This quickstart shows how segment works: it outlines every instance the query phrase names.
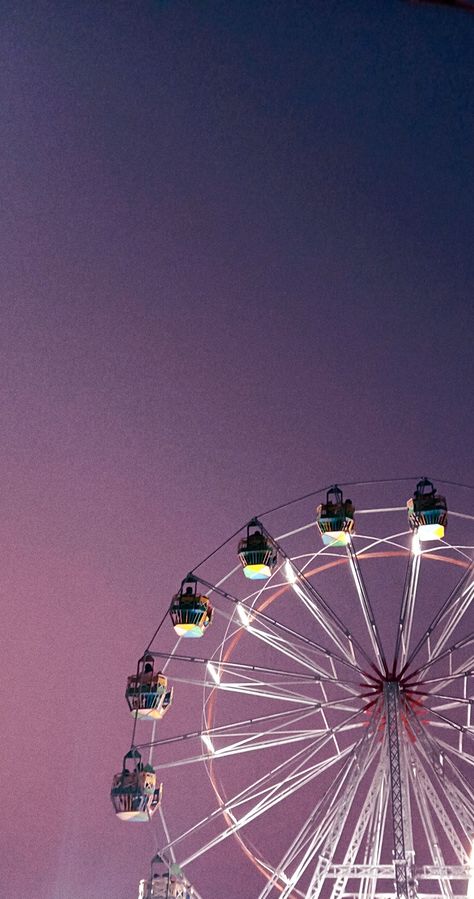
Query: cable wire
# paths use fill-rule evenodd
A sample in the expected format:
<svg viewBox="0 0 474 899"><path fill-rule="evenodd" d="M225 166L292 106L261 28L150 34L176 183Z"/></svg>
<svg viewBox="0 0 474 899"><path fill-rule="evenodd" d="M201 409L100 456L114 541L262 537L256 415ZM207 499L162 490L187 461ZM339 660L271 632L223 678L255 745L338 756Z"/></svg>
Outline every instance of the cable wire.
<svg viewBox="0 0 474 899"><path fill-rule="evenodd" d="M407 481L420 481L420 476L414 476L412 477L405 477L385 479L373 479L364 481L350 482L338 482L338 486L345 487L368 486L378 484L399 483ZM260 513L255 517L260 518L264 516L280 510L304 500L328 491L333 485L328 485L298 497L278 506ZM463 489L474 490L474 485L469 485L448 481L441 479L435 479L437 482L447 486L457 487Z"/></svg>

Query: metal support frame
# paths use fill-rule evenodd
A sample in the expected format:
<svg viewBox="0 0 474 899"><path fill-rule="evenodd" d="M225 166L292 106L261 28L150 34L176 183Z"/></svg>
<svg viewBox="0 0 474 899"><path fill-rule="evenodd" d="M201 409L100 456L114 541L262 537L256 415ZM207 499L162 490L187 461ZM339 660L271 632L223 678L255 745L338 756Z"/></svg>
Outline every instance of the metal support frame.
<svg viewBox="0 0 474 899"><path fill-rule="evenodd" d="M416 895L413 871L409 872L409 862L407 856L407 848L405 838L406 826L404 818L404 798L407 786L403 779L406 774L402 769L402 760L404 755L400 740L400 688L397 680L384 682L384 693L387 723L390 775L391 803L393 827L393 849L395 885L397 899L413 899ZM410 865L414 863L412 859Z"/></svg>
<svg viewBox="0 0 474 899"><path fill-rule="evenodd" d="M355 863L356 857L368 828L378 803L383 802L386 795L386 770L387 760L383 753L379 763L377 774L368 791L359 814L350 843L346 851L342 867L350 870ZM342 899L346 891L349 878L345 872L340 874L333 887L330 899Z"/></svg>
<svg viewBox="0 0 474 899"><path fill-rule="evenodd" d="M367 629L377 661L380 671L387 673L388 668L381 640L370 599L366 588L357 554L355 550L351 538L347 546L347 552L355 585L365 620Z"/></svg>
<svg viewBox="0 0 474 899"><path fill-rule="evenodd" d="M344 798L336 813L324 845L320 849L319 857L306 894L306 899L318 899L324 885L325 873L333 861L333 856L345 824L348 811L351 807L354 798L367 769L380 749L375 740L380 719L380 710L376 709L370 725L355 751L352 758L353 766L346 788ZM282 899L286 893L282 892Z"/></svg>

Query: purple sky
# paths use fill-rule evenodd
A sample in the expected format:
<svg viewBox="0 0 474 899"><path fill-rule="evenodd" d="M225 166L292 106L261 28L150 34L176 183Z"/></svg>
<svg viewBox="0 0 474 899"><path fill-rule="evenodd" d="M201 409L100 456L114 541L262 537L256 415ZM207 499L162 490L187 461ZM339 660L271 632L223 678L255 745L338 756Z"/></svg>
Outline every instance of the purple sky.
<svg viewBox="0 0 474 899"><path fill-rule="evenodd" d="M1 848L3 894L44 899L132 899L153 850L151 836L115 821L107 793L131 735L123 694L125 681L185 572L253 513L332 481L425 474L472 483L473 91L473 22L464 14L389 0L151 2L7 2L2 4L1 150L2 408L2 537L4 802ZM217 899L215 872L210 864L197 882L204 899ZM239 876L246 877L247 863L234 853ZM168 817L177 798L168 795Z"/></svg>

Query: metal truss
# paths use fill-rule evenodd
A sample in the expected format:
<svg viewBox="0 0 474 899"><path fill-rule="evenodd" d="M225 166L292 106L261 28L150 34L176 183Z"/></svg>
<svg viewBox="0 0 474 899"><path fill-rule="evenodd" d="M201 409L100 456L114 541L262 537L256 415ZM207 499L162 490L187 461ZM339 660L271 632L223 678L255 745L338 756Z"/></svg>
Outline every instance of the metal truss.
<svg viewBox="0 0 474 899"><path fill-rule="evenodd" d="M406 781L407 773L403 765L403 753L400 740L401 723L400 716L400 686L398 681L387 681L384 685L384 696L387 719L388 747L390 775L391 803L393 830L393 860L395 879L395 884L397 899L415 899L416 895L415 881L413 869L413 851L408 848L406 841L407 821L406 822L407 811L406 807L407 785Z"/></svg>
<svg viewBox="0 0 474 899"><path fill-rule="evenodd" d="M327 879L354 878L365 878L370 880L391 879L393 875L393 865L389 864L382 865L352 864L332 864L327 867L326 874ZM438 865L434 864L422 866L416 869L417 877L424 880L436 880L447 877L451 880L466 880L471 875L472 865ZM346 892L342 892L340 896L346 896Z"/></svg>
<svg viewBox="0 0 474 899"><path fill-rule="evenodd" d="M378 748L373 746L373 739L376 732L379 717L377 714L360 745L354 753L351 776L346 786L343 800L340 804L324 844L319 851L319 857L306 894L307 899L318 899L325 880L325 873L332 860L335 849L338 843L347 818L348 811L351 807L357 790L367 769L368 765L373 761L374 752ZM357 841L361 828L360 822L353 835ZM364 816L364 831L367 824L368 817Z"/></svg>

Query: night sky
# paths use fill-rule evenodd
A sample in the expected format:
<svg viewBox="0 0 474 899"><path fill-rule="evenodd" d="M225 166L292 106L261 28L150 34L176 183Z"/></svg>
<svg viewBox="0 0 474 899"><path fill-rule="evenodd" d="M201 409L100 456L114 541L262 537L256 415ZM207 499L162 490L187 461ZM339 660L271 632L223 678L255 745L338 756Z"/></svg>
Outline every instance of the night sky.
<svg viewBox="0 0 474 899"><path fill-rule="evenodd" d="M424 475L472 484L472 439L474 20L461 12L392 0L171 0L1 3L1 397L3 650L1 657L3 760L2 895L48 899L133 899L155 847L149 828L116 822L109 800L110 781L130 743L130 721L123 696L125 682L184 575L197 561L256 512L332 482ZM202 899L251 899L262 885L235 848L232 879L224 869L222 849L195 872ZM166 793L167 822L190 795L197 815L202 771L183 779L180 795ZM179 709L173 727L187 726Z"/></svg>

